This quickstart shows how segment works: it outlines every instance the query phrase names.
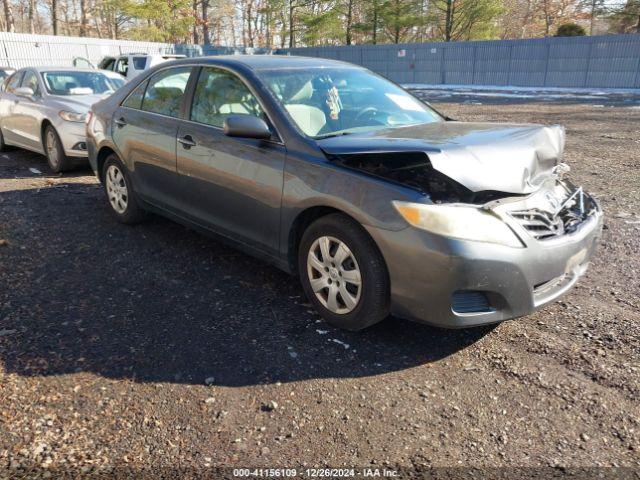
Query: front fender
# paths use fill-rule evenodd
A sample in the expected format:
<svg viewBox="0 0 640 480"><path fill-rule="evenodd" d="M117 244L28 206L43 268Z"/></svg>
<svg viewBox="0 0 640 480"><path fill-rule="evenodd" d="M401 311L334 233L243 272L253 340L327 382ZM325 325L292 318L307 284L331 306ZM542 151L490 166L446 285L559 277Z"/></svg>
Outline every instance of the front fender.
<svg viewBox="0 0 640 480"><path fill-rule="evenodd" d="M331 164L328 160L301 158L288 156L285 165L281 220L281 253L287 257L289 246L289 235L299 215L312 207L327 207L343 212L364 226L370 226L381 229L397 231L406 228L407 224L391 204L393 200L411 201L423 196L414 190L354 171Z"/></svg>

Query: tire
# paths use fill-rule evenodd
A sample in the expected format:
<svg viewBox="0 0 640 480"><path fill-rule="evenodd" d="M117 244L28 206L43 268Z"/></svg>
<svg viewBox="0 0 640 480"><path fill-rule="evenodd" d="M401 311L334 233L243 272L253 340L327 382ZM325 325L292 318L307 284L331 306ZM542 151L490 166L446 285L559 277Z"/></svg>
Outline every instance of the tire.
<svg viewBox="0 0 640 480"><path fill-rule="evenodd" d="M0 152L1 152L9 150L9 146L5 143L3 134L1 128L0 129Z"/></svg>
<svg viewBox="0 0 640 480"><path fill-rule="evenodd" d="M111 154L106 158L102 171L102 178L107 201L111 211L118 221L125 224L135 224L140 222L146 218L146 211L142 208L136 198L131 179L127 170L116 154Z"/></svg>
<svg viewBox="0 0 640 480"><path fill-rule="evenodd" d="M358 224L343 214L330 214L315 221L304 232L298 249L298 267L301 283L308 299L327 322L339 328L350 330L361 330L382 320L388 316L390 301L389 277L385 262L376 245L364 229ZM322 251L328 252L326 261ZM359 276L360 286L356 285Z"/></svg>
<svg viewBox="0 0 640 480"><path fill-rule="evenodd" d="M72 164L69 158L65 155L63 146L58 134L53 126L49 125L44 129L43 144L49 167L54 173L60 173L71 169Z"/></svg>

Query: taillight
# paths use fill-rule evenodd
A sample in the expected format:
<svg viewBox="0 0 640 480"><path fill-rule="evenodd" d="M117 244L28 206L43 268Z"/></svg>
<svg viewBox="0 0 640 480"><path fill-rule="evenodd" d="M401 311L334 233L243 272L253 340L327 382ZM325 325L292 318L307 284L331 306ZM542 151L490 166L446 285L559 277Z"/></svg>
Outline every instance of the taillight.
<svg viewBox="0 0 640 480"><path fill-rule="evenodd" d="M89 111L86 116L85 121L86 124L88 125L90 123L93 116L93 112L91 111Z"/></svg>

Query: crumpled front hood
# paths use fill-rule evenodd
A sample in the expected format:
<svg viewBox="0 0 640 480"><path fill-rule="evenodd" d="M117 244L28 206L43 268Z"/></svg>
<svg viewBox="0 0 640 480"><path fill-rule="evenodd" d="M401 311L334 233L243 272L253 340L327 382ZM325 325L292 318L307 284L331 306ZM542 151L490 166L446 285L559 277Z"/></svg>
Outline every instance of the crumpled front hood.
<svg viewBox="0 0 640 480"><path fill-rule="evenodd" d="M448 121L333 137L319 140L318 144L327 154L338 155L391 152L426 152L433 168L474 192L491 190L517 194L527 194L536 191L552 174L553 168L561 161L564 147L564 129L561 125L547 126L526 124L474 123Z"/></svg>

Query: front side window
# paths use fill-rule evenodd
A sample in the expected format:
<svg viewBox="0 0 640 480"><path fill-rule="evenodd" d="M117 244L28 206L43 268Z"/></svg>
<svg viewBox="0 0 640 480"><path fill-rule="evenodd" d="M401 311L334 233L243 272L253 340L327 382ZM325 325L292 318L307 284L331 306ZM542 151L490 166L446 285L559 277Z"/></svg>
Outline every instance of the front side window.
<svg viewBox="0 0 640 480"><path fill-rule="evenodd" d="M104 94L111 93L116 90L120 85L104 74L100 72L72 71L51 71L42 73L43 82L48 93L54 95L62 95L64 96L77 95Z"/></svg>
<svg viewBox="0 0 640 480"><path fill-rule="evenodd" d="M222 127L225 119L231 115L250 115L263 118L263 112L258 101L246 85L235 75L230 72L220 69L206 67L201 70L195 90L191 111L191 120L197 122L218 127Z"/></svg>
<svg viewBox="0 0 640 480"><path fill-rule="evenodd" d="M40 91L39 84L36 74L31 71L25 72L24 78L22 82L22 87L27 87L31 89L37 97L40 95Z"/></svg>
<svg viewBox="0 0 640 480"><path fill-rule="evenodd" d="M422 102L401 88L379 76L361 68L312 68L308 69L287 69L263 71L258 73L303 133L314 138L321 138L336 135L443 121L442 117Z"/></svg>
<svg viewBox="0 0 640 480"><path fill-rule="evenodd" d="M180 68L171 68L160 72L151 77L142 102L142 110L174 117L179 117L181 104L191 71L191 67L182 67Z"/></svg>
<svg viewBox="0 0 640 480"><path fill-rule="evenodd" d="M99 69L108 70L114 70L114 68L115 58L111 57L107 57L101 61L98 66Z"/></svg>

